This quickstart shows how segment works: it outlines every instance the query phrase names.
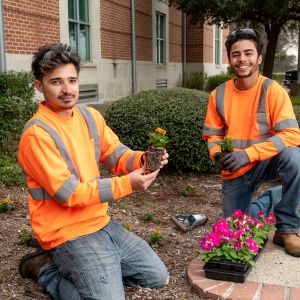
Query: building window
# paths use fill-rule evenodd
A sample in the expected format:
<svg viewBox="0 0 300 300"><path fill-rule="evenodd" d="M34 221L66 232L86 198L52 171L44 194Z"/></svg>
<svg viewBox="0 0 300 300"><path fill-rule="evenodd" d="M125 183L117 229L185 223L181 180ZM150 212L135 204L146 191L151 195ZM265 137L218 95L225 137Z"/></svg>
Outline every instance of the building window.
<svg viewBox="0 0 300 300"><path fill-rule="evenodd" d="M157 63L161 63L161 64L165 63L165 35L166 37L165 28L165 14L159 13L160 12L156 12L156 59Z"/></svg>
<svg viewBox="0 0 300 300"><path fill-rule="evenodd" d="M69 42L71 47L76 50L76 51L80 56L82 60L86 61L90 61L90 34L89 11L89 0L68 0L68 6L69 28Z"/></svg>
<svg viewBox="0 0 300 300"><path fill-rule="evenodd" d="M221 47L221 29L220 25L215 25L215 64L220 65L221 59L220 61Z"/></svg>

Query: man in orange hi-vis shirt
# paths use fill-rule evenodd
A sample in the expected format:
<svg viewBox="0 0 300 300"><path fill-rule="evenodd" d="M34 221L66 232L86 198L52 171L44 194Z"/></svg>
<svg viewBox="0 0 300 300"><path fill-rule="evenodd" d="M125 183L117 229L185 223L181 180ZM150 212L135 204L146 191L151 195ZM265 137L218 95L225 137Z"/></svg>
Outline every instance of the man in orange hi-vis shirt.
<svg viewBox="0 0 300 300"><path fill-rule="evenodd" d="M168 272L162 261L145 241L128 231L119 224L111 220L107 212L109 202L116 201L133 192L146 190L159 173L159 169L150 173L146 172L143 163L143 152L131 150L120 142L118 138L106 124L100 113L92 108L76 105L79 95L79 76L80 57L65 44L43 46L34 55L32 63L32 71L36 79L35 84L36 89L43 94L45 100L40 103L38 110L25 126L20 142L18 159L27 177L28 191L28 202L32 229L42 249L21 258L19 269L22 276L37 278L42 289L54 299L103 299L108 300L125 299L123 284L154 288L164 285L168 280ZM99 162L119 176L101 179L98 166ZM162 157L160 169L169 161L166 151Z"/></svg>
<svg viewBox="0 0 300 300"><path fill-rule="evenodd" d="M275 214L277 221L273 242L283 246L288 254L295 256L300 256L300 238L299 234L300 220L299 210L300 198L300 146L300 133L291 102L287 93L278 83L259 74L259 66L262 61L261 53L263 45L259 33L249 27L235 31L230 34L225 43L230 66L234 74L234 78L217 87L210 96L206 118L203 131L203 137L207 139L210 157L222 171L223 209L225 217L231 215L236 208L256 216L262 210L267 216L271 211ZM254 202L251 198L262 183L274 179L281 179L283 186L278 186L266 191ZM233 145L233 153L222 156L218 142L226 136L231 137Z"/></svg>

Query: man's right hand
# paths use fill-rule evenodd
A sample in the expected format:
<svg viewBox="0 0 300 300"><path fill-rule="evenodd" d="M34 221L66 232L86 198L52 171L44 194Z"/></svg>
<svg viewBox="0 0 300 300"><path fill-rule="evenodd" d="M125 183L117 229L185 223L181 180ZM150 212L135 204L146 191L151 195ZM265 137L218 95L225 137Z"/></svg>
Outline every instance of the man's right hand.
<svg viewBox="0 0 300 300"><path fill-rule="evenodd" d="M144 165L143 167L132 172L128 174L131 185L133 190L136 191L145 191L155 179L158 174L160 170L161 169L158 169L150 173L146 174L145 173L146 169Z"/></svg>
<svg viewBox="0 0 300 300"><path fill-rule="evenodd" d="M217 167L222 170L223 168L224 170L224 168L221 162L222 158L221 154L220 152L216 152L215 154L214 152L213 159L214 157L214 162Z"/></svg>

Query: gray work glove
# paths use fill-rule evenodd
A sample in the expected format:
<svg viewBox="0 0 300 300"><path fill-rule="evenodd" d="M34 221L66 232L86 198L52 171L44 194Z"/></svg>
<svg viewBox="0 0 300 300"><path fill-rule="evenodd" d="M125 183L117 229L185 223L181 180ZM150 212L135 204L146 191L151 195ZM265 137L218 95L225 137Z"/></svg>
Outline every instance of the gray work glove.
<svg viewBox="0 0 300 300"><path fill-rule="evenodd" d="M221 159L221 164L223 167L223 169L233 172L239 169L245 165L250 162L249 158L246 153L245 151L236 151L238 152L233 152L229 154L228 154Z"/></svg>
<svg viewBox="0 0 300 300"><path fill-rule="evenodd" d="M214 162L217 167L222 170L223 168L224 170L224 168L221 162L222 158L221 154L220 152L216 152L215 154L214 152L213 159L214 157Z"/></svg>

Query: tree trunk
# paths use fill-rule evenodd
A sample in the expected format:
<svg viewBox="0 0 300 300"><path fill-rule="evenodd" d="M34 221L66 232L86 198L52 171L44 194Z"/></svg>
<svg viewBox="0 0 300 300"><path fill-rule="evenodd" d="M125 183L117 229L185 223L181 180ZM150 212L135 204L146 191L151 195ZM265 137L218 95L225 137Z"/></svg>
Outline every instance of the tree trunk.
<svg viewBox="0 0 300 300"><path fill-rule="evenodd" d="M274 64L276 50L278 38L280 31L281 26L277 25L276 26L268 25L269 24L265 25L265 30L267 34L268 43L267 44L266 52L263 69L263 75L269 78L272 78L272 76Z"/></svg>

